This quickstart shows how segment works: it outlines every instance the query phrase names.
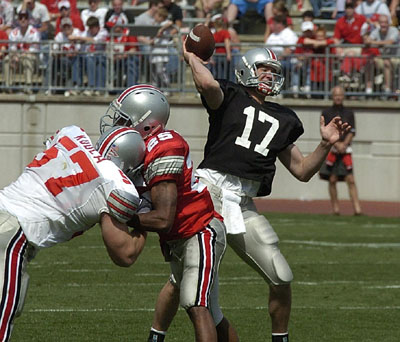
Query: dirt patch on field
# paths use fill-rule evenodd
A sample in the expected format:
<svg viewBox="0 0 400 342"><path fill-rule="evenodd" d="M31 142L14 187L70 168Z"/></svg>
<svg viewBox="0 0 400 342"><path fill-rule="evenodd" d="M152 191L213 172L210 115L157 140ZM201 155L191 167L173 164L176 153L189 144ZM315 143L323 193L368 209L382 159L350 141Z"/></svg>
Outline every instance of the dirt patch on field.
<svg viewBox="0 0 400 342"><path fill-rule="evenodd" d="M330 201L326 200L313 200L309 201L291 200L255 199L256 206L260 212L271 212L294 213L326 214L332 214ZM364 215L370 216L393 217L400 217L400 202L384 202L362 201L361 205ZM344 200L340 202L340 211L341 215L353 215L354 213L351 202Z"/></svg>

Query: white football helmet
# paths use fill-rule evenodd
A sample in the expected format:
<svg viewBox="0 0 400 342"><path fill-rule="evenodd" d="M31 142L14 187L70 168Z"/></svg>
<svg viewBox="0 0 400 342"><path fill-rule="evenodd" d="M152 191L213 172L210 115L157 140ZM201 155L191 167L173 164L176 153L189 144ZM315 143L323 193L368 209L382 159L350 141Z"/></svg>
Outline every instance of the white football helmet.
<svg viewBox="0 0 400 342"><path fill-rule="evenodd" d="M258 91L259 91L266 95L275 95L279 94L284 82L284 77L282 73L282 67L274 52L267 48L255 48L246 52L240 59L235 68L235 73L238 83L248 87L257 87ZM257 72L257 67L261 64L272 68L274 72L266 73L268 76L268 80L264 80L260 81Z"/></svg>
<svg viewBox="0 0 400 342"><path fill-rule="evenodd" d="M130 178L135 171L141 166L145 155L145 144L143 139L139 133L134 128L120 126L116 126L108 130L101 135L95 146L96 150L101 154L103 158L110 160L115 164Z"/></svg>
<svg viewBox="0 0 400 342"><path fill-rule="evenodd" d="M170 108L169 104L165 96L160 90L153 86L144 84L131 87L122 92L120 96L111 103L105 115L100 120L100 132L102 133L110 127L117 126L121 126L132 127L139 132L144 139L162 130L165 126L169 118Z"/></svg>

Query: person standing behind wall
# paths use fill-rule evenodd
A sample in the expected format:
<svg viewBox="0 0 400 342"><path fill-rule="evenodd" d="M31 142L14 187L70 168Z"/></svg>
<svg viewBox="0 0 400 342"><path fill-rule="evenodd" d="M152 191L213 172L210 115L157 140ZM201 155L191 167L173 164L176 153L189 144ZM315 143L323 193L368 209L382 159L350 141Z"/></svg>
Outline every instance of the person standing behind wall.
<svg viewBox="0 0 400 342"><path fill-rule="evenodd" d="M342 136L333 146L320 170L319 175L321 179L329 181L329 193L334 215L340 215L340 213L336 183L339 181L346 181L349 191L350 198L354 209L354 215L361 215L362 213L357 190L353 173L352 149L351 144L356 132L354 113L351 109L346 108L343 104L345 94L344 90L341 86L337 86L332 89L333 106L322 111L322 115L327 125L335 116L340 116L343 122L347 122L351 126L351 130Z"/></svg>

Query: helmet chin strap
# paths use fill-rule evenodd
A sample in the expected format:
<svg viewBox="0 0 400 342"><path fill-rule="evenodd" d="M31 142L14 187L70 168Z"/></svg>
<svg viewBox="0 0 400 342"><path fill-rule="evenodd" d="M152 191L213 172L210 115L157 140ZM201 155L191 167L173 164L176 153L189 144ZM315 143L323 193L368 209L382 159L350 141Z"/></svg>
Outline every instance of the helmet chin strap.
<svg viewBox="0 0 400 342"><path fill-rule="evenodd" d="M271 87L264 83L258 83L258 84L257 88L256 88L258 92L264 95L270 95L272 94L272 90Z"/></svg>

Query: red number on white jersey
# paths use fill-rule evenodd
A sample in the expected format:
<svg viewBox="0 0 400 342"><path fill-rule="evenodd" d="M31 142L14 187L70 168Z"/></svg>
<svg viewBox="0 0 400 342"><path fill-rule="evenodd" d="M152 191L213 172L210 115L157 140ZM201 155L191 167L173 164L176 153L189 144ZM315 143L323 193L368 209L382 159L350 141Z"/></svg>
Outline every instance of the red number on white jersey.
<svg viewBox="0 0 400 342"><path fill-rule="evenodd" d="M64 177L50 178L45 182L45 185L50 192L55 196L61 193L65 187L71 187L80 185L91 181L97 178L99 175L97 171L88 157L83 151L79 150L69 156L72 162L78 164L82 170L82 172ZM55 145L49 149L43 152L44 156L39 160L35 158L28 166L32 168L42 166L58 156L59 151ZM64 136L58 141L69 151L70 151L78 146L68 137Z"/></svg>

